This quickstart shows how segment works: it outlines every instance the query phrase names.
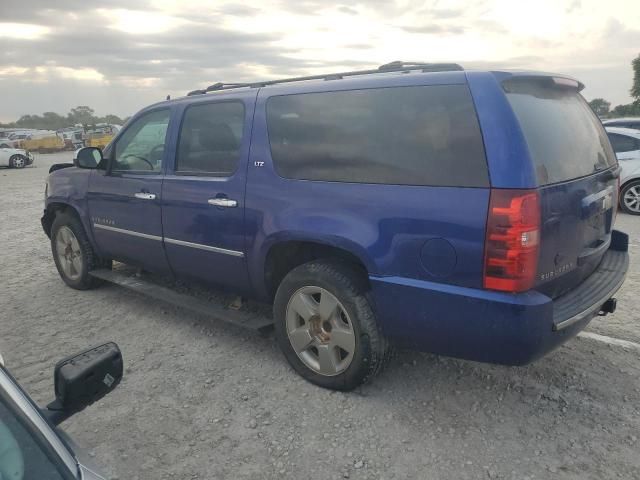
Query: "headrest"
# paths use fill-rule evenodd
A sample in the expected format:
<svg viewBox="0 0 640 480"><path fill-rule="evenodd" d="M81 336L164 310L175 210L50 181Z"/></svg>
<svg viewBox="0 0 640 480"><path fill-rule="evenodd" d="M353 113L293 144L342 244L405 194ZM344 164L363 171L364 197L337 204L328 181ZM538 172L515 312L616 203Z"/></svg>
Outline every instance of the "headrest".
<svg viewBox="0 0 640 480"><path fill-rule="evenodd" d="M239 148L238 142L235 137L229 125L224 123L212 123L203 128L198 130L198 139L201 146L208 150L217 151L233 151Z"/></svg>

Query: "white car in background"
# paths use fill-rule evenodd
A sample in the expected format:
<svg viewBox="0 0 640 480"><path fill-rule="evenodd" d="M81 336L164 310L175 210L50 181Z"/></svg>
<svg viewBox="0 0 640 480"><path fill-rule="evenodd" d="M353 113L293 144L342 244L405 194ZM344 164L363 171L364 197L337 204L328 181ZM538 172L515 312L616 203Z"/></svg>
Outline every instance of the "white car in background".
<svg viewBox="0 0 640 480"><path fill-rule="evenodd" d="M612 127L606 126L607 133L622 170L620 178L620 205L623 211L635 215L640 215L640 130L625 128Z"/></svg>
<svg viewBox="0 0 640 480"><path fill-rule="evenodd" d="M636 129L640 129L640 117L624 117L622 118L617 118L605 120L602 122L605 127L615 127Z"/></svg>
<svg viewBox="0 0 640 480"><path fill-rule="evenodd" d="M0 148L0 167L22 168L33 163L34 159L32 154L23 149L7 148Z"/></svg>

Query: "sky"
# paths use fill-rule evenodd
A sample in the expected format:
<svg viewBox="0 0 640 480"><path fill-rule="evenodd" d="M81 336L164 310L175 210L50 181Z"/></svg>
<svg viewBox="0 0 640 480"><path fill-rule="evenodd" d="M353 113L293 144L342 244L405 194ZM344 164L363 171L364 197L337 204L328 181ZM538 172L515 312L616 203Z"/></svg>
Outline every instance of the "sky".
<svg viewBox="0 0 640 480"><path fill-rule="evenodd" d="M78 105L90 105L99 114L131 115L146 105L218 82L250 81L373 67L396 60L419 62L457 62L467 69L533 69L573 75L587 85L583 93L587 99L603 97L614 105L630 103L629 91L632 81L631 60L640 53L640 0L438 0L416 1L373 0L336 2L332 0L272 0L253 2L200 0L120 0L93 2L86 0L0 0L0 121L12 121L22 115L52 111L63 114Z"/></svg>

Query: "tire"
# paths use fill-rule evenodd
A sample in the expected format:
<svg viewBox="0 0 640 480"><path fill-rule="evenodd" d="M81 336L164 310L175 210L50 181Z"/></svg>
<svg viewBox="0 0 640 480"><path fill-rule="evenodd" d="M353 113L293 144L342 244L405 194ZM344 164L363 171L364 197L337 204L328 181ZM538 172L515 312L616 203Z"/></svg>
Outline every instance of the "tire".
<svg viewBox="0 0 640 480"><path fill-rule="evenodd" d="M317 260L302 265L294 269L285 276L276 293L274 304L275 334L279 345L287 361L303 378L321 387L336 390L349 391L366 382L379 373L389 358L389 346L377 325L368 293L366 281L355 267L343 265L331 260Z"/></svg>
<svg viewBox="0 0 640 480"><path fill-rule="evenodd" d="M10 159L9 163L12 168L21 169L25 167L27 163L27 158L26 158L22 155L17 154L19 155L13 155Z"/></svg>
<svg viewBox="0 0 640 480"><path fill-rule="evenodd" d="M89 271L100 268L111 268L111 260L101 258L95 253L80 221L77 216L66 212L56 214L51 230L51 247L56 267L63 281L72 288L80 290L86 290L98 287L105 282L89 275Z"/></svg>
<svg viewBox="0 0 640 480"><path fill-rule="evenodd" d="M633 180L622 187L620 194L620 207L625 212L632 215L640 215L640 180Z"/></svg>

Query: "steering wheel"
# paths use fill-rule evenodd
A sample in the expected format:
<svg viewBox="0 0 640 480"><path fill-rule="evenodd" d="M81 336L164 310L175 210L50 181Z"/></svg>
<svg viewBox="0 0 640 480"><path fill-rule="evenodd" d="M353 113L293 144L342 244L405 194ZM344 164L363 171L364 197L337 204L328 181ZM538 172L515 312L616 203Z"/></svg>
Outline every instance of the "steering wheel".
<svg viewBox="0 0 640 480"><path fill-rule="evenodd" d="M155 168L153 164L147 159L139 155L133 154L128 154L122 157L123 160L130 157L133 157L143 161L149 165L151 170L154 170Z"/></svg>
<svg viewBox="0 0 640 480"><path fill-rule="evenodd" d="M153 159L154 159L157 152L163 152L164 150L165 145L163 144L159 144L152 148L149 154L149 157Z"/></svg>

